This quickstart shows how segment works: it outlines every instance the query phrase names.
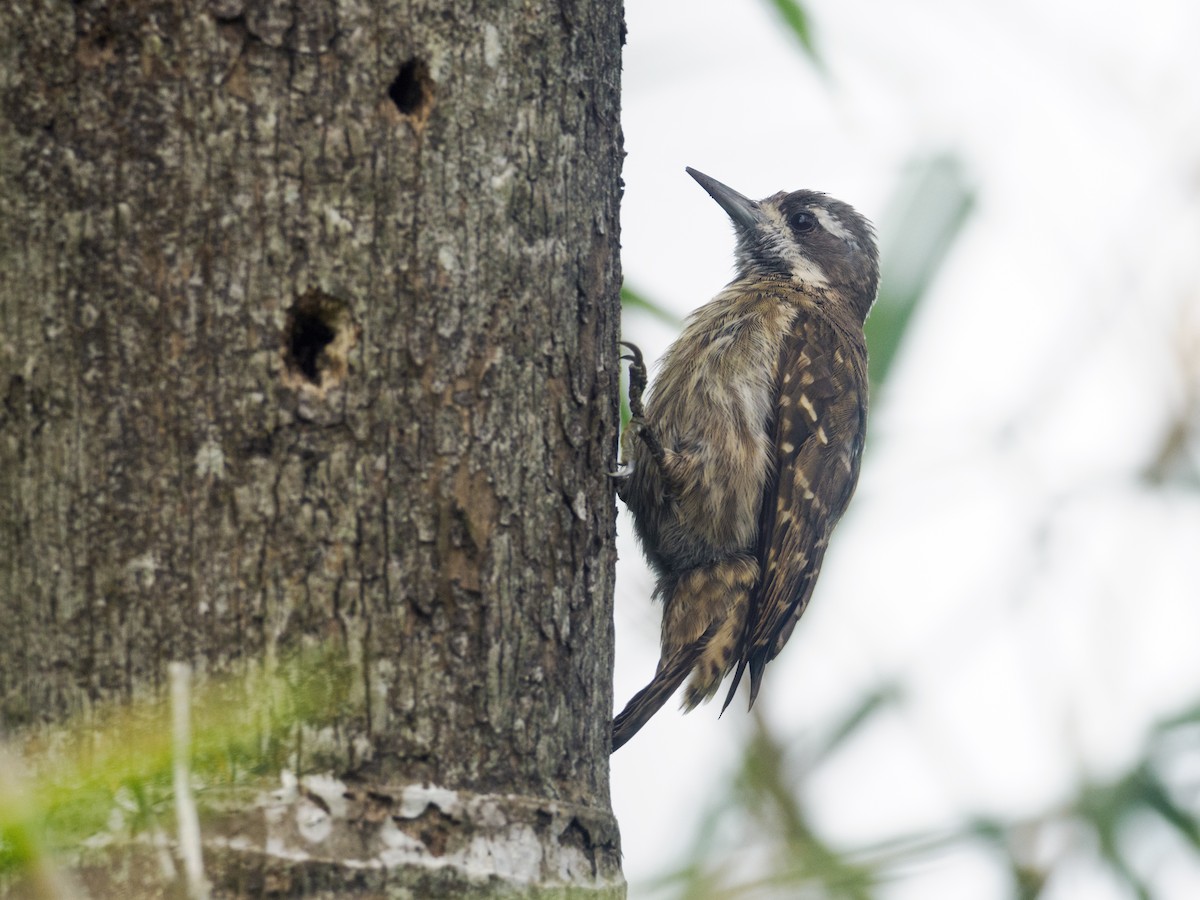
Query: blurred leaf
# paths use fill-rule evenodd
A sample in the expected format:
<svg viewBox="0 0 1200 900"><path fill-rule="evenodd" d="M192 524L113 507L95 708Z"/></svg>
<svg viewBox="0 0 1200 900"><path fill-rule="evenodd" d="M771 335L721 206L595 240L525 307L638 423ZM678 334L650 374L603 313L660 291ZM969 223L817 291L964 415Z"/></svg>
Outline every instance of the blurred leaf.
<svg viewBox="0 0 1200 900"><path fill-rule="evenodd" d="M821 887L823 896L860 900L869 899L878 878L870 867L855 863L820 838L800 801L797 786L802 779L791 770L785 748L775 737L761 711L753 714L754 731L746 751L742 766L734 781L731 799L750 823L745 843L768 853L773 860L767 877L739 885L739 892L748 893L766 886Z"/></svg>
<svg viewBox="0 0 1200 900"><path fill-rule="evenodd" d="M1098 855L1134 892L1138 897L1147 900L1153 896L1150 888L1129 862L1123 839L1126 827L1138 814L1153 810L1157 795L1163 793L1157 780L1144 760L1137 762L1131 770L1110 782L1103 783L1087 782L1081 788L1078 796L1070 811L1095 832Z"/></svg>
<svg viewBox="0 0 1200 900"><path fill-rule="evenodd" d="M622 369L620 376L619 405L620 403L620 427L622 434L632 418L628 398L628 378L626 370Z"/></svg>
<svg viewBox="0 0 1200 900"><path fill-rule="evenodd" d="M1153 731L1154 735L1161 735L1200 725L1200 703L1197 703L1172 716L1165 718L1156 725Z"/></svg>
<svg viewBox="0 0 1200 900"><path fill-rule="evenodd" d="M879 297L866 324L872 386L877 389L885 380L917 306L927 292L974 205L975 196L956 157L941 155L916 164L910 169L892 201L882 229L881 282Z"/></svg>
<svg viewBox="0 0 1200 900"><path fill-rule="evenodd" d="M0 875L27 868L46 849L51 851L75 846L84 838L109 830L114 810L119 810L123 829L134 832L150 827L172 802L170 712L165 697L127 706L104 707L85 718L30 735L19 750L0 747L0 763L10 752L30 770L18 782L0 777ZM297 653L281 660L270 672L254 669L241 678L211 679L197 689L191 711L193 724L192 771L203 787L199 794L255 776L276 777L281 768L320 768L323 762L301 752L301 728L332 726L341 716L354 715L361 704L353 669L343 652L331 646Z"/></svg>
<svg viewBox="0 0 1200 900"><path fill-rule="evenodd" d="M826 66L816 47L809 16L806 10L795 0L768 0L769 4L782 18L790 31L797 39L804 53L818 70L822 73L826 73Z"/></svg>
<svg viewBox="0 0 1200 900"><path fill-rule="evenodd" d="M1151 485L1179 487L1194 491L1200 488L1200 327L1194 302L1187 302L1181 310L1174 328L1173 345L1180 396L1175 402L1176 407L1158 442L1158 450L1140 474Z"/></svg>
<svg viewBox="0 0 1200 900"><path fill-rule="evenodd" d="M818 765L830 756L880 709L899 700L902 695L897 685L885 685L861 697L858 703L832 730L820 743L817 750L812 754L810 768Z"/></svg>
<svg viewBox="0 0 1200 900"><path fill-rule="evenodd" d="M1149 484L1159 486L1170 484L1195 489L1200 486L1200 474L1193 459L1192 416L1188 411L1174 416L1165 429L1153 458L1146 465L1140 475Z"/></svg>
<svg viewBox="0 0 1200 900"><path fill-rule="evenodd" d="M620 291L622 310L639 310L645 312L658 319L665 324L677 330L682 327L682 321L679 317L635 290L623 284Z"/></svg>
<svg viewBox="0 0 1200 900"><path fill-rule="evenodd" d="M1154 772L1146 771L1145 776L1143 799L1147 807L1154 811L1195 849L1200 849L1200 829L1195 818L1174 801L1165 785Z"/></svg>

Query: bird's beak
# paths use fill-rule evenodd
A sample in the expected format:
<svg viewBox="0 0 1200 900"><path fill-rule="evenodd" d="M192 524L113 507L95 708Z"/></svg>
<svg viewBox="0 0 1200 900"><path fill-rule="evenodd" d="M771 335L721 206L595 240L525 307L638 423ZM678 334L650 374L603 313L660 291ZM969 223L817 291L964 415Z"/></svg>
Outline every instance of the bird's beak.
<svg viewBox="0 0 1200 900"><path fill-rule="evenodd" d="M727 213L739 229L751 229L764 220L760 205L720 182L688 166L686 170Z"/></svg>

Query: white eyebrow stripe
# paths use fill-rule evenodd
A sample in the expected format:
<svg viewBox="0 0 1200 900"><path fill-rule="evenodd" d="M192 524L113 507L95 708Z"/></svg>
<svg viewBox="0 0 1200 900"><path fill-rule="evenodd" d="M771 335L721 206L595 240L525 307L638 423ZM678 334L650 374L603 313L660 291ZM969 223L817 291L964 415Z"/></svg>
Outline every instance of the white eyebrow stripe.
<svg viewBox="0 0 1200 900"><path fill-rule="evenodd" d="M825 230L834 236L851 243L858 243L856 237L849 231L845 227L837 217L822 207L816 206L809 208Z"/></svg>

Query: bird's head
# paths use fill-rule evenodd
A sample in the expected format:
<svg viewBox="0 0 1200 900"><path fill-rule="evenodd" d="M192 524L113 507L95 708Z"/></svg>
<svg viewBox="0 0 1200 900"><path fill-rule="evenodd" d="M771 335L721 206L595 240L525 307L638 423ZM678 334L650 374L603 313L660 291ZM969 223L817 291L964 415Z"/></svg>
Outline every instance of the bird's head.
<svg viewBox="0 0 1200 900"><path fill-rule="evenodd" d="M877 293L879 274L878 253L872 225L847 204L815 191L781 192L759 201L751 200L726 185L690 167L686 170L717 202L732 219L737 234L736 261L739 279L782 275L813 288L826 288L843 294L861 321L865 319Z"/></svg>

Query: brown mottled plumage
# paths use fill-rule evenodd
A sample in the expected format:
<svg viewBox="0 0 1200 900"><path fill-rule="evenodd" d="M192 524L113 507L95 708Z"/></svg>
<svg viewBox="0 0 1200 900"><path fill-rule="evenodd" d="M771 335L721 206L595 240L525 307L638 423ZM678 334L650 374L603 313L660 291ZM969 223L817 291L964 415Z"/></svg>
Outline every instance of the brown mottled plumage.
<svg viewBox="0 0 1200 900"><path fill-rule="evenodd" d="M646 376L639 351L632 347L630 402L635 416L621 443L626 470L619 475L618 492L632 512L645 552L658 577L656 595L663 601L662 652L656 676L613 721L613 750L620 747L650 719L690 674L684 704L687 710L714 695L727 674L734 673L726 707L747 667L750 671L750 705L757 695L765 665L778 654L808 604L833 527L844 512L857 482L867 411L867 358L862 326L878 289L877 252L871 226L848 205L813 191L782 192L756 203L694 169L687 169L732 218L737 232L737 277L711 301L697 310L667 353L646 408L640 402Z"/></svg>

